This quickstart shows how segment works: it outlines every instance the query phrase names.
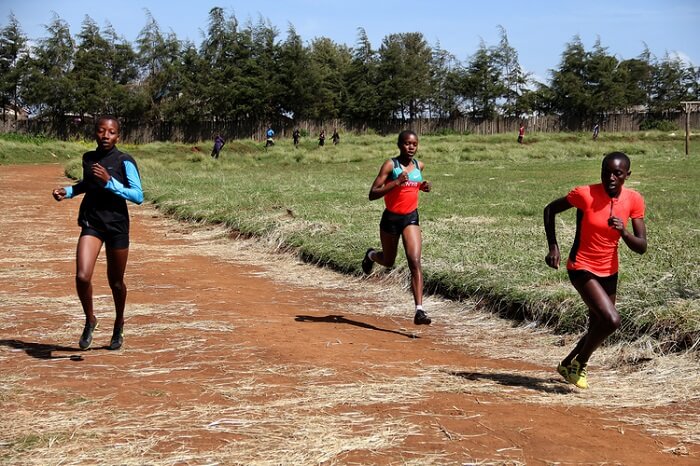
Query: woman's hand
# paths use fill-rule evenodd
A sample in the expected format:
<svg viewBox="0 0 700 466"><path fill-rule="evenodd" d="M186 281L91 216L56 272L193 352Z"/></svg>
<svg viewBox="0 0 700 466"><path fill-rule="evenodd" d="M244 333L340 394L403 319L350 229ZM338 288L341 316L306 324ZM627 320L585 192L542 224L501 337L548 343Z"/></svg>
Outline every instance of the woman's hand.
<svg viewBox="0 0 700 466"><path fill-rule="evenodd" d="M64 199L67 193L66 192L64 188L57 188L52 191L53 196L56 201L60 201Z"/></svg>
<svg viewBox="0 0 700 466"><path fill-rule="evenodd" d="M399 186L402 185L408 181L408 174L406 171L402 171L402 173L398 176L396 180Z"/></svg>
<svg viewBox="0 0 700 466"><path fill-rule="evenodd" d="M420 190L424 192L430 192L431 190L432 185L431 184L429 181L423 181L420 186Z"/></svg>
<svg viewBox="0 0 700 466"><path fill-rule="evenodd" d="M103 181L106 186L107 182L111 179L111 177L108 171L102 166L98 163L96 163L92 165L92 174L97 178Z"/></svg>
<svg viewBox="0 0 700 466"><path fill-rule="evenodd" d="M618 230L621 234L623 236L625 235L626 231L624 224L621 218L612 216L608 220L608 225L612 228Z"/></svg>
<svg viewBox="0 0 700 466"><path fill-rule="evenodd" d="M559 250L558 245L555 244L550 246L549 253L545 257L545 261L548 266L555 269L558 269L560 262L560 254Z"/></svg>

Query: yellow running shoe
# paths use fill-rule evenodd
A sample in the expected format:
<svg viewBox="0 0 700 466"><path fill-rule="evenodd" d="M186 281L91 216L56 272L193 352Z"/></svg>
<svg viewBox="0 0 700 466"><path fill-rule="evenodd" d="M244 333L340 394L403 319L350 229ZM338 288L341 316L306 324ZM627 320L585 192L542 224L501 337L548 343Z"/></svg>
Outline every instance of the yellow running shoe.
<svg viewBox="0 0 700 466"><path fill-rule="evenodd" d="M569 379L569 367L571 366L565 366L560 363L559 363L557 367L557 371L568 383Z"/></svg>
<svg viewBox="0 0 700 466"><path fill-rule="evenodd" d="M587 364L581 364L575 359L573 359L569 368L569 372L568 381L579 388L584 389L590 388L587 382Z"/></svg>

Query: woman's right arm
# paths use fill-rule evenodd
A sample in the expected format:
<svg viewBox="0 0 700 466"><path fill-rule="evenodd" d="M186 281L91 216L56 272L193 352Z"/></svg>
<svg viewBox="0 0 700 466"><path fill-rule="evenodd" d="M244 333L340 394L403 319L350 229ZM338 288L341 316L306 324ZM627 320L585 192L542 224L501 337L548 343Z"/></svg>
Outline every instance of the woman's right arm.
<svg viewBox="0 0 700 466"><path fill-rule="evenodd" d="M555 269L558 269L560 261L560 253L556 237L555 220L555 216L559 213L573 207L569 202L566 197L562 197L553 201L546 206L543 213L544 221L544 225L549 251L545 258L547 265Z"/></svg>
<svg viewBox="0 0 700 466"><path fill-rule="evenodd" d="M53 190L52 194L54 198L58 201L65 199L69 199L74 197L85 192L85 184L83 180L80 180L78 183L72 186L68 186L63 188L57 188Z"/></svg>
<svg viewBox="0 0 700 466"><path fill-rule="evenodd" d="M369 196L370 201L381 198L394 188L400 186L408 178L405 172L400 175L396 180L387 181L393 169L393 164L392 160L386 160L382 166L370 189Z"/></svg>

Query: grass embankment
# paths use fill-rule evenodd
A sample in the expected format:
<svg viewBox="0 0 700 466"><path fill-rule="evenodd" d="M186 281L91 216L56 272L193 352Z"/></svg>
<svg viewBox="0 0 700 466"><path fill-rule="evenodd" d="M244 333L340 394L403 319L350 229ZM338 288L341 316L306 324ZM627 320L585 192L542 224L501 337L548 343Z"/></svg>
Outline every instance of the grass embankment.
<svg viewBox="0 0 700 466"><path fill-rule="evenodd" d="M420 211L424 235L423 263L427 289L458 299L474 295L502 315L546 323L564 332L579 331L585 323L586 311L562 269L555 271L544 266L546 248L542 223L542 208L552 199L565 195L572 186L598 182L602 154L618 149L631 155L633 175L626 185L643 193L647 203L648 254L637 256L621 244L621 278L618 307L623 317L623 329L615 335L625 341L653 335L662 349L696 347L700 336L700 274L696 260L700 252L699 188L700 162L697 155L683 155L683 136L656 133L606 134L593 144L589 134L527 135L525 145L515 144L512 135L488 136L424 136L417 156L427 164L425 176L433 182L433 192L422 195ZM144 181L145 195L167 213L185 219L223 223L247 235L274 237L278 244L297 250L303 257L348 273L360 273L360 261L367 246L379 247L378 225L384 202L367 200L368 189L383 160L396 154L395 137L344 135L340 145L320 148L309 138L296 149L285 139L265 152L260 143L239 140L226 145L219 160L209 158L210 141L195 147L165 143L120 147L136 156ZM80 177L79 158L85 144L32 141L25 142L0 140L0 162L67 160L69 174ZM568 254L575 228L575 213L572 209L558 217L558 235L563 255ZM406 262L398 258L397 274L407 276Z"/></svg>

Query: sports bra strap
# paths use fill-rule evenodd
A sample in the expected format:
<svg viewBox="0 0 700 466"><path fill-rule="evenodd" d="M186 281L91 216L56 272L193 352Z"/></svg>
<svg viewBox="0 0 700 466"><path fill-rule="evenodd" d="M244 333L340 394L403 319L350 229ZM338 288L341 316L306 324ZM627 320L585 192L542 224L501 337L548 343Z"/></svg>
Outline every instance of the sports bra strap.
<svg viewBox="0 0 700 466"><path fill-rule="evenodd" d="M403 170L398 159L398 157L394 157L393 159L392 157L393 165L394 169L399 169ZM418 160L414 158L412 161L416 169L420 170Z"/></svg>

